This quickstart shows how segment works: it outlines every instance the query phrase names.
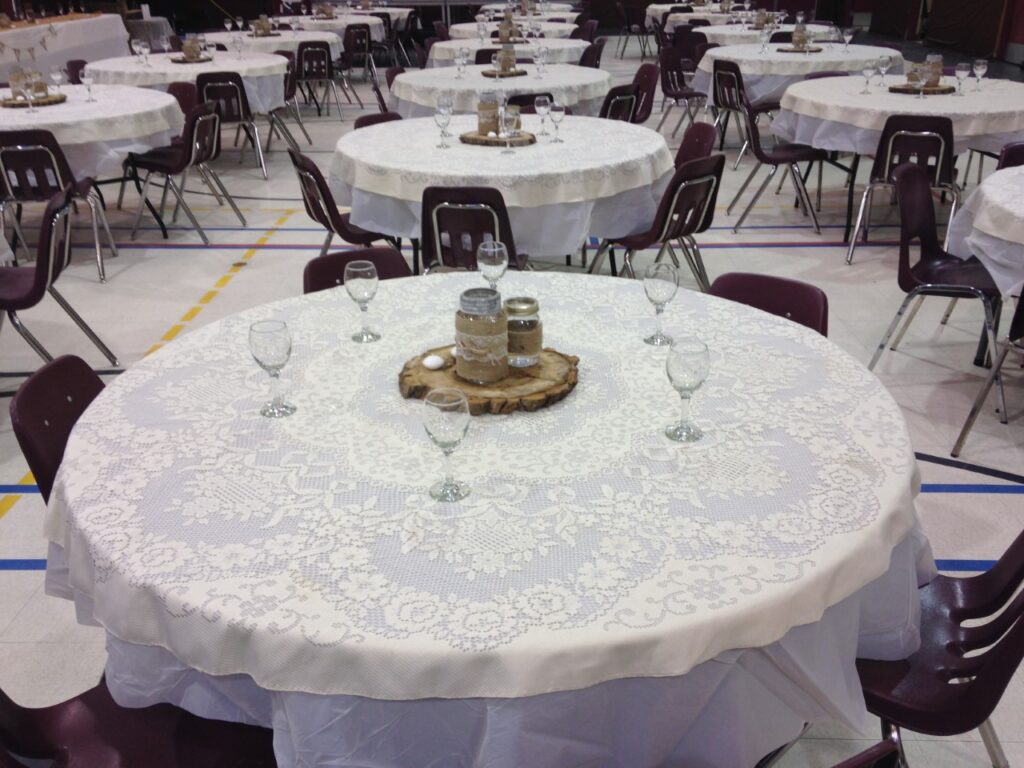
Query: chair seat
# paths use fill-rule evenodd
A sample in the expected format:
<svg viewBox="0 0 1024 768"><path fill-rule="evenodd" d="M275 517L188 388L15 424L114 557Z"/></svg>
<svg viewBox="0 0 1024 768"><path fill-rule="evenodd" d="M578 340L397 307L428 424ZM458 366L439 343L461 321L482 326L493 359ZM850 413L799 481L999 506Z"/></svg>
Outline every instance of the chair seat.
<svg viewBox="0 0 1024 768"><path fill-rule="evenodd" d="M375 242L386 239L384 235L368 231L357 226L351 223L349 213L339 213L338 215L349 230L344 236L347 241L353 244L368 247Z"/></svg>
<svg viewBox="0 0 1024 768"><path fill-rule="evenodd" d="M627 249L636 250L649 248L657 243L657 234L652 229L644 232L617 239L610 239L609 242L616 246L620 246Z"/></svg>
<svg viewBox="0 0 1024 768"><path fill-rule="evenodd" d="M153 172L172 175L180 173L187 165L189 159L184 145L179 143L164 147L156 148L141 154L130 154L130 159L138 169Z"/></svg>
<svg viewBox="0 0 1024 768"><path fill-rule="evenodd" d="M754 103L750 106L752 114L763 114L771 112L778 112L781 108L781 103L777 100L763 100Z"/></svg>
<svg viewBox="0 0 1024 768"><path fill-rule="evenodd" d="M987 269L974 256L965 261L953 256L919 261L911 269L914 278L921 283L955 287L959 286L976 288L993 297L999 297L1001 294ZM935 290L934 294L947 295L940 290ZM953 290L949 295L962 295Z"/></svg>
<svg viewBox="0 0 1024 768"><path fill-rule="evenodd" d="M764 151L764 155L768 161L774 164L788 164L804 162L814 162L827 159L828 154L825 150L817 149L807 145L795 144L780 144Z"/></svg>
<svg viewBox="0 0 1024 768"><path fill-rule="evenodd" d="M36 270L34 266L8 266L0 268L0 311L17 311L27 309L38 304L39 296L32 291Z"/></svg>
<svg viewBox="0 0 1024 768"><path fill-rule="evenodd" d="M678 100L697 98L706 98L706 93L690 88L670 89L664 90L664 95L668 98Z"/></svg>

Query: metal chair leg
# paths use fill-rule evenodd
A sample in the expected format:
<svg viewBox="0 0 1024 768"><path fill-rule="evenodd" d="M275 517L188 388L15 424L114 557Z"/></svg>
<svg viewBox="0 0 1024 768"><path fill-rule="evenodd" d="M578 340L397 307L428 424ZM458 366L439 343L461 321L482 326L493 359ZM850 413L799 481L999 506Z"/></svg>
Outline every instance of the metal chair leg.
<svg viewBox="0 0 1024 768"><path fill-rule="evenodd" d="M918 295L914 290L905 297L905 298L878 345L871 360L868 365L868 370L873 370L885 349L897 326L900 322L910 303Z"/></svg>
<svg viewBox="0 0 1024 768"><path fill-rule="evenodd" d="M116 357L111 351L85 322L56 289L52 284L48 289L48 291L58 304L71 318L107 359L112 366L119 367L120 365Z"/></svg>
<svg viewBox="0 0 1024 768"><path fill-rule="evenodd" d="M588 271L591 274L598 273L603 265L605 258L610 247L610 242L607 240L603 240L599 245Z"/></svg>
<svg viewBox="0 0 1024 768"><path fill-rule="evenodd" d="M686 236L685 240L694 263L699 271L698 277L702 284L702 290L707 293L710 289L710 282L698 243L692 236Z"/></svg>
<svg viewBox="0 0 1024 768"><path fill-rule="evenodd" d="M823 175L823 168L824 162L819 160L818 163L817 184L816 197L816 211L821 212Z"/></svg>
<svg viewBox="0 0 1024 768"><path fill-rule="evenodd" d="M805 723L800 732L795 739L770 753L760 760L755 766L755 768L770 768L778 763L784 755L788 753L797 742L810 728L811 723Z"/></svg>
<svg viewBox="0 0 1024 768"><path fill-rule="evenodd" d="M666 110L663 104L663 106L661 119L658 124L655 130L660 132L668 116L672 109L676 106L676 101L671 99Z"/></svg>
<svg viewBox="0 0 1024 768"><path fill-rule="evenodd" d="M632 259L635 252L633 249L626 249L623 256L622 277L626 277L628 272L628 277L635 280L636 276L632 263Z"/></svg>
<svg viewBox="0 0 1024 768"><path fill-rule="evenodd" d="M906 321L895 337L891 344L890 348L893 352L898 348L911 324L916 317L916 315L923 303L925 296L919 295L917 300L906 319Z"/></svg>
<svg viewBox="0 0 1024 768"><path fill-rule="evenodd" d="M98 208L97 201L88 195L85 199L90 211L91 228L93 233L95 254L97 265L99 280L102 284L106 282L105 267L99 231L98 214L97 210ZM109 229L107 229L107 234L112 244L112 239L109 234Z"/></svg>
<svg viewBox="0 0 1024 768"><path fill-rule="evenodd" d="M748 176L742 184L740 188L727 208L726 215L731 215L733 209L743 194L754 177L760 169L761 165L755 165Z"/></svg>
<svg viewBox="0 0 1024 768"><path fill-rule="evenodd" d="M183 195L179 190L173 179L168 176L165 183L169 186L172 192L175 196L181 208L189 219L195 229L200 236L205 245L210 245L209 239L191 210L185 201Z"/></svg>
<svg viewBox="0 0 1024 768"><path fill-rule="evenodd" d="M229 192L226 189L218 174L209 166L204 163L201 167L204 174L213 181L238 218L243 227L247 226L246 221Z"/></svg>
<svg viewBox="0 0 1024 768"><path fill-rule="evenodd" d="M980 725L978 729L990 758L993 768L1009 768L1009 764L1001 745L992 725L990 720L986 720Z"/></svg>
<svg viewBox="0 0 1024 768"><path fill-rule="evenodd" d="M821 234L821 231L819 222L802 177L796 164L793 164L791 168L791 177L805 212L811 218L814 230L816 234Z"/></svg>
<svg viewBox="0 0 1024 768"><path fill-rule="evenodd" d="M224 203L224 199L221 194L220 191L213 183L207 172L209 169L204 166L204 164L197 164L196 169L200 176L201 180L213 196L219 206L223 207Z"/></svg>
<svg viewBox="0 0 1024 768"><path fill-rule="evenodd" d="M297 103L294 99L288 105L292 112L300 129L307 140L308 144L312 145L313 143L311 138L306 129L301 115L301 111Z"/></svg>
<svg viewBox="0 0 1024 768"><path fill-rule="evenodd" d="M130 237L133 241L136 237L138 228L140 224L143 211L146 207L147 195L151 182L152 176L152 172L148 171L144 180L140 194L140 201L131 232Z"/></svg>
<svg viewBox="0 0 1024 768"><path fill-rule="evenodd" d="M28 330L23 324L15 311L9 310L7 313L12 325L22 337L45 362L52 362L53 357Z"/></svg>
<svg viewBox="0 0 1024 768"><path fill-rule="evenodd" d="M958 301L958 298L952 298L949 303L940 321L940 325L946 325Z"/></svg>
<svg viewBox="0 0 1024 768"><path fill-rule="evenodd" d="M685 101L683 112L676 124L672 132L672 137L675 137L683 122L689 115L690 118L690 123L693 123L692 115L689 111L689 103Z"/></svg>
<svg viewBox="0 0 1024 768"><path fill-rule="evenodd" d="M779 182L776 187L775 194L776 196L780 194L786 180L788 179L790 171L789 166L783 167L783 172L780 178Z"/></svg>
<svg viewBox="0 0 1024 768"><path fill-rule="evenodd" d="M739 229L752 209L767 187L778 170L778 166L771 166L769 172L741 216L732 229L733 233L737 233Z"/></svg>
<svg viewBox="0 0 1024 768"><path fill-rule="evenodd" d="M255 120L244 124L245 130L251 141L264 179L268 180L268 174L264 155L258 129Z"/></svg>
<svg viewBox="0 0 1024 768"><path fill-rule="evenodd" d="M328 231L327 235L320 252L318 256L325 256L328 252L334 236L334 232Z"/></svg>
<svg viewBox="0 0 1024 768"><path fill-rule="evenodd" d="M966 439L983 407L988 395L1000 372L1011 346L1008 342L993 365L972 405L971 409L950 454L955 458L959 456L965 443ZM1005 416L1005 407L1001 410Z"/></svg>
<svg viewBox="0 0 1024 768"><path fill-rule="evenodd" d="M968 159L964 174L964 179L965 187L969 180L969 176L975 153L975 150L969 150L968 155Z"/></svg>
<svg viewBox="0 0 1024 768"><path fill-rule="evenodd" d="M181 196L183 197L187 190L187 185L190 168L185 168L181 176L181 181L178 187L181 192ZM172 223L176 223L180 207L180 203L176 200L171 219ZM164 195L169 190L169 186L165 180Z"/></svg>
<svg viewBox="0 0 1024 768"><path fill-rule="evenodd" d="M943 249L948 251L950 232L949 224L951 224L959 206L960 200L960 191L955 183L949 190L951 197L951 203L946 232L943 243Z"/></svg>

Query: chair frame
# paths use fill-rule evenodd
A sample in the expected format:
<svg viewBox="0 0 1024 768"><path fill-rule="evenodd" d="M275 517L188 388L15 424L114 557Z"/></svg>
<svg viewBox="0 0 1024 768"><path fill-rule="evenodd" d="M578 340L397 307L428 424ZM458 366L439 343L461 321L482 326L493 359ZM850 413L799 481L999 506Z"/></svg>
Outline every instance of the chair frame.
<svg viewBox="0 0 1024 768"><path fill-rule="evenodd" d="M251 143L264 179L268 181L268 175L265 158L254 115L248 103L248 98L245 92L244 84L230 80L221 80L207 79L199 90L199 102L208 102L207 89L212 86L217 87L231 87L234 91L238 100L242 116L238 123L238 129L245 132L247 140ZM243 164L245 152L241 151L239 157L239 164ZM208 77L212 78L221 73L209 73ZM238 133L236 129L235 145L238 145ZM223 125L223 119L218 115L221 125Z"/></svg>

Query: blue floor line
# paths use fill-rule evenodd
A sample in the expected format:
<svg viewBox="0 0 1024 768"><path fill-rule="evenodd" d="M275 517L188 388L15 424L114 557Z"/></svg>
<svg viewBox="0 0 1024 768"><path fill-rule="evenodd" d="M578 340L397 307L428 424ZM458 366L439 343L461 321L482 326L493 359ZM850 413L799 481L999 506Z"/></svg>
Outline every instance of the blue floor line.
<svg viewBox="0 0 1024 768"><path fill-rule="evenodd" d="M983 572L992 568L996 562L995 560L972 560L950 559L936 559L936 566L940 571L963 572Z"/></svg>
<svg viewBox="0 0 1024 768"><path fill-rule="evenodd" d="M39 489L37 485L31 484L8 484L4 485L0 485L0 494L16 494L39 493Z"/></svg>
<svg viewBox="0 0 1024 768"><path fill-rule="evenodd" d="M44 571L46 568L46 559L0 559L0 571Z"/></svg>
<svg viewBox="0 0 1024 768"><path fill-rule="evenodd" d="M921 493L937 493L968 494L972 493L985 494L1024 494L1024 485L988 484L950 484L934 483L921 485Z"/></svg>

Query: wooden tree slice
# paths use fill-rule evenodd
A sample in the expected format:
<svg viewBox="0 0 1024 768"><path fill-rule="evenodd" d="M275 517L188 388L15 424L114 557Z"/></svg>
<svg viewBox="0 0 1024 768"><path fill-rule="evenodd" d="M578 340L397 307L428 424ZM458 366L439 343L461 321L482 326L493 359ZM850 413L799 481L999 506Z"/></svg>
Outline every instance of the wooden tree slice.
<svg viewBox="0 0 1024 768"><path fill-rule="evenodd" d="M552 349L543 349L538 364L527 368L510 368L507 379L488 385L477 385L459 378L455 371L455 362L451 345L427 351L408 361L399 375L399 389L403 397L421 399L434 389L442 387L454 387L463 391L468 398L471 415L512 413L517 410L534 411L547 407L565 398L576 386L578 379L578 358ZM423 366L422 360L429 355L437 355L444 360L443 368L431 370Z"/></svg>
<svg viewBox="0 0 1024 768"><path fill-rule="evenodd" d="M916 95L922 90L918 86L911 84L896 84L888 87L889 92L899 94ZM924 95L948 95L956 92L956 87L949 85L940 85L936 86L925 86L924 91Z"/></svg>
<svg viewBox="0 0 1024 768"><path fill-rule="evenodd" d="M510 146L515 147L527 146L536 143L537 140L535 135L529 132L523 131L518 131L516 135L507 140L496 136L485 135L475 131L461 134L459 138L462 143L473 145L500 147Z"/></svg>

